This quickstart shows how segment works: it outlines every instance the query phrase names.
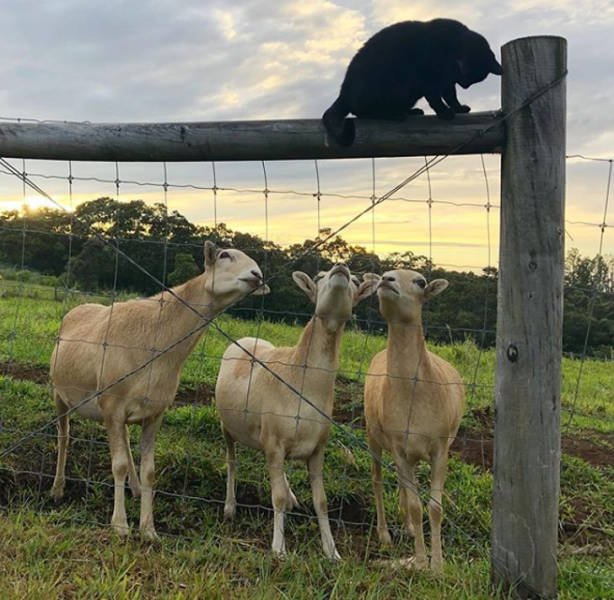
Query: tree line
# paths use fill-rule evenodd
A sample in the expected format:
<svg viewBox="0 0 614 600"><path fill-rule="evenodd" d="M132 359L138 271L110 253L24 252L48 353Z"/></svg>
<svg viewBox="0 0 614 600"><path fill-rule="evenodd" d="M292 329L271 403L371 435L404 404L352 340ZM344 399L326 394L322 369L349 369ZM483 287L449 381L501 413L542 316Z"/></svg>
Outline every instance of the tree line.
<svg viewBox="0 0 614 600"><path fill-rule="evenodd" d="M291 272L299 269L313 275L342 260L357 274L369 271L381 273L394 268L410 268L420 271L429 279L441 277L450 280L450 290L426 308L425 323L429 339L444 342L472 339L484 348L495 343L497 270L491 266L480 273L446 270L434 264L425 256L408 251L381 257L338 236L326 239L328 232L323 231L320 237L285 247L250 234L234 231L223 224L212 227L196 225L175 210L169 211L163 203L149 205L140 200L121 202L103 197L79 205L73 213L47 208L0 212L0 264L6 268L34 271L56 279L57 284L92 292L105 290L128 291L148 295L160 291L160 281L173 287L201 272L203 267L203 239L209 239L222 246L230 246L243 250L259 262L272 290L270 296L248 298L230 311L246 318L256 316L264 306L266 318L288 322L304 322L311 310L305 297L292 283ZM567 353L584 353L612 358L614 334L614 258L584 257L572 248L566 258L563 347ZM385 330L378 313L376 298L357 307L356 326L373 330Z"/></svg>

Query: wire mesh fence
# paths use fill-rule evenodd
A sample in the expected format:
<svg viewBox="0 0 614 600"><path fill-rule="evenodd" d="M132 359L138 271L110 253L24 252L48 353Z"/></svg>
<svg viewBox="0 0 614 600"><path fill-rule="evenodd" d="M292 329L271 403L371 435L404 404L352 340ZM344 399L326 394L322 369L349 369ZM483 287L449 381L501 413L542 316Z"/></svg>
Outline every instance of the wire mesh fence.
<svg viewBox="0 0 614 600"><path fill-rule="evenodd" d="M45 504L55 474L56 425L47 370L62 318L71 308L89 301L111 306L147 294L159 324L164 299L182 302L169 288L171 280L182 281L200 270L204 236L241 248L256 259L272 292L232 306L214 321L201 316L206 307L192 301L185 309L197 313L195 323L169 341L143 346L137 339L114 344L119 351L139 350L148 355L125 378L154 366L160 355L172 352L185 340L203 334L186 361L173 407L166 412L157 445L156 521L160 532L187 536L221 516L225 493L224 443L214 402L214 386L225 348L245 336L268 339L278 346L293 346L314 310L292 290L291 272L304 269L312 276L341 260L347 262L357 276L397 265L414 266L429 279L457 273L447 294L454 298L454 283L467 278L480 284L464 290L480 308L451 324L436 309L437 298L424 314L425 331L433 349L459 370L467 393L467 408L454 444L444 503L444 534L447 549L483 548L488 543L494 378L494 350L498 208L498 158L478 155L434 165L431 158L233 164L101 164L3 160L0 169L9 202L0 229L4 260L11 251L1 283L1 351L0 476L3 505L16 506L26 498ZM336 374L334 412L310 417L328 421L331 428L324 473L331 522L345 552L352 548L352 538L367 540L371 556L406 555L407 543L391 551L377 548L370 468L372 457L364 430L363 387L372 357L386 346L386 326L374 296L364 301L344 330ZM590 359L589 345L597 300L611 300L612 288L589 278L584 345L565 373L563 407L566 426L562 449L604 467L607 453L598 431L611 436L612 406L606 390L608 364ZM69 500L92 508L76 514L90 523L109 522L113 483L104 428L76 417L71 428L66 491ZM261 452L239 447L237 499L242 530L257 533L264 547L269 544L271 489ZM599 233L598 256L608 255L608 209L612 162L602 163L570 155L568 163L600 166L589 178L591 193L603 200L603 221L594 223L572 213L565 225L570 238ZM291 511L289 547L318 523L310 503L309 482L303 466L287 465L288 481L300 501ZM578 508L583 491L565 490L561 525L571 538L587 538L610 527L608 507L581 520ZM396 474L389 457L383 459L386 509L390 516L398 512ZM55 258L62 266L57 276L39 275L35 268ZM428 500L428 468L420 467L417 480L424 500ZM595 433L580 449L576 430L588 428ZM395 518L392 537L405 539L405 528ZM302 389L290 390L305 403L312 402ZM388 196L400 179L408 183ZM141 450L132 443L137 464ZM128 505L132 522L136 507ZM183 255L187 268L179 269Z"/></svg>

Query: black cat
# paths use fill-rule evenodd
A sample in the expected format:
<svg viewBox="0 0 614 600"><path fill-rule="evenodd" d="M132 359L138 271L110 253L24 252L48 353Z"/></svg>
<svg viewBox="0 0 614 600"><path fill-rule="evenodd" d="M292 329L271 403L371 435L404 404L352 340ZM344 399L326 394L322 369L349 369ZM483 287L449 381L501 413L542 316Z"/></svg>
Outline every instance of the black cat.
<svg viewBox="0 0 614 600"><path fill-rule="evenodd" d="M381 30L367 41L350 62L338 98L323 114L323 123L330 136L342 145L350 145L354 139L354 122L345 116L350 112L359 117L377 119L402 120L412 114L423 114L423 110L412 107L423 96L441 119L452 119L456 113L468 113L471 107L459 104L454 84L459 83L464 89L486 78L489 73L501 75L502 69L484 37L457 21L449 19L435 19L429 22L411 21L398 22Z"/></svg>

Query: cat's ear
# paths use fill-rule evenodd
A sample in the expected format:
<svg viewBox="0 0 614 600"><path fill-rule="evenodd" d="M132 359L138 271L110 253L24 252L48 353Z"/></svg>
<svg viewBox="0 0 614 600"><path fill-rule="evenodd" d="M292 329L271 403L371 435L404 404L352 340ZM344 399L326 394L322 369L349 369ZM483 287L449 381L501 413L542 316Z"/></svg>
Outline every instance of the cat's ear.
<svg viewBox="0 0 614 600"><path fill-rule="evenodd" d="M494 56L493 54L491 62L490 71L490 72L496 75L502 75L503 71L501 66Z"/></svg>

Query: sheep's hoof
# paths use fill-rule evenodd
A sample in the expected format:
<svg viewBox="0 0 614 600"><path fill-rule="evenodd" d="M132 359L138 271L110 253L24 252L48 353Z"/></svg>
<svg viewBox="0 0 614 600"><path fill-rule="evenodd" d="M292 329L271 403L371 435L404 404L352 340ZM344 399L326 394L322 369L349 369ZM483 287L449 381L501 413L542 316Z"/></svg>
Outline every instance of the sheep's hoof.
<svg viewBox="0 0 614 600"><path fill-rule="evenodd" d="M439 575L443 574L443 561L441 560L435 560L431 559L431 562L430 567L433 573L437 575Z"/></svg>
<svg viewBox="0 0 614 600"><path fill-rule="evenodd" d="M340 561L341 557L336 548L333 548L332 551L325 551L325 554L327 558L333 561Z"/></svg>
<svg viewBox="0 0 614 600"><path fill-rule="evenodd" d="M236 511L236 507L234 506L225 506L223 516L225 521L230 521L234 519Z"/></svg>
<svg viewBox="0 0 614 600"><path fill-rule="evenodd" d="M425 557L414 556L407 559L402 560L401 563L404 567L412 570L416 570L420 571L427 570L429 566L428 563L428 559Z"/></svg>
<svg viewBox="0 0 614 600"><path fill-rule="evenodd" d="M56 501L58 501L63 497L64 493L64 485L54 485L50 491L50 496Z"/></svg>
<svg viewBox="0 0 614 600"><path fill-rule="evenodd" d="M112 524L111 527L114 533L119 536L121 537L125 537L129 536L130 532L130 527L126 524L122 524L120 525L116 524Z"/></svg>
<svg viewBox="0 0 614 600"><path fill-rule="evenodd" d="M146 541L155 541L159 540L159 537L156 531L153 527L142 529L140 531L141 538Z"/></svg>
<svg viewBox="0 0 614 600"><path fill-rule="evenodd" d="M271 549L274 556L278 558L282 559L286 558L287 554L285 544L284 542L279 548L272 547Z"/></svg>
<svg viewBox="0 0 614 600"><path fill-rule="evenodd" d="M391 546L392 544L392 540L389 532L387 528L382 530L378 530L378 536L380 544L380 545L385 546Z"/></svg>

